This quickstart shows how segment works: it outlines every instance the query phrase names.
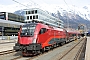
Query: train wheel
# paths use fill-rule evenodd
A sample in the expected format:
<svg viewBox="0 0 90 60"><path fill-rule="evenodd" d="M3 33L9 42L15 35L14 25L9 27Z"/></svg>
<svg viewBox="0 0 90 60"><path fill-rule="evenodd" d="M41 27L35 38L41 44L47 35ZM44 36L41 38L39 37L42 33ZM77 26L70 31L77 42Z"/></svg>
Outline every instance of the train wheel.
<svg viewBox="0 0 90 60"><path fill-rule="evenodd" d="M60 44L62 47L65 43L66 42L61 42Z"/></svg>
<svg viewBox="0 0 90 60"><path fill-rule="evenodd" d="M57 46L57 44L54 44L54 48L58 47Z"/></svg>
<svg viewBox="0 0 90 60"><path fill-rule="evenodd" d="M22 52L22 56L25 57L29 55L25 52Z"/></svg>
<svg viewBox="0 0 90 60"><path fill-rule="evenodd" d="M45 51L45 46L41 51L41 53L44 53Z"/></svg>
<svg viewBox="0 0 90 60"><path fill-rule="evenodd" d="M41 52L41 50L40 50L36 52L38 53L36 54L40 54Z"/></svg>
<svg viewBox="0 0 90 60"><path fill-rule="evenodd" d="M53 46L51 46L50 49L53 50Z"/></svg>
<svg viewBox="0 0 90 60"><path fill-rule="evenodd" d="M59 46L59 44L55 44L57 45L58 48Z"/></svg>

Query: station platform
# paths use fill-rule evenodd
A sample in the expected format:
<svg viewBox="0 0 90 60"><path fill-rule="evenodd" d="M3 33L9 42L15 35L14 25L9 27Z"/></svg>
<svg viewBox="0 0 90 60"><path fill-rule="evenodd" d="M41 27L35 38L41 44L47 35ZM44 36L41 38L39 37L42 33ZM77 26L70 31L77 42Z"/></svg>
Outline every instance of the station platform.
<svg viewBox="0 0 90 60"><path fill-rule="evenodd" d="M87 37L87 41L86 48L85 56L85 60L90 60L90 37Z"/></svg>
<svg viewBox="0 0 90 60"><path fill-rule="evenodd" d="M14 43L17 42L17 39L12 39L14 40L0 40L0 44L10 43Z"/></svg>
<svg viewBox="0 0 90 60"><path fill-rule="evenodd" d="M17 41L17 39L13 39L15 40L0 40L0 52L10 50L14 49L13 48L13 47Z"/></svg>

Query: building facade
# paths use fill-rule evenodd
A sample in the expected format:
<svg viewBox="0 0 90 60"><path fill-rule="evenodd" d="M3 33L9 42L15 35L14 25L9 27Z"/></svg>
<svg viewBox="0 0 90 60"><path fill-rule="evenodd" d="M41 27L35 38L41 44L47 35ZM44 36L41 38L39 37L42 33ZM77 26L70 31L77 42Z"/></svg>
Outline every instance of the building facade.
<svg viewBox="0 0 90 60"><path fill-rule="evenodd" d="M23 16L18 15L13 13L5 12L0 12L0 19L8 20L18 22L22 22L23 23L25 19L25 17Z"/></svg>
<svg viewBox="0 0 90 60"><path fill-rule="evenodd" d="M0 37L1 35L5 36L9 36L16 35L17 36L20 26L21 25L26 24L24 22L28 23L33 21L37 21L42 22L51 26L63 28L63 24L64 25L62 20L60 20L57 18L52 16L49 12L41 10L42 9L35 8L31 8L33 9L24 9L25 14L23 15L25 16L21 16L13 13L4 12L0 12Z"/></svg>
<svg viewBox="0 0 90 60"><path fill-rule="evenodd" d="M25 19L24 16L17 15L13 13L4 12L0 12L0 36L10 36L14 35L17 36L18 34L18 30L19 32L20 25L25 24L23 23Z"/></svg>
<svg viewBox="0 0 90 60"><path fill-rule="evenodd" d="M35 8L31 8L33 9L26 9L25 12L25 21L26 23L30 22L34 20L35 21L40 21L48 24L52 26L59 27L63 28L63 24L64 25L62 20L60 20L57 18L52 16L49 12L41 10L42 9Z"/></svg>

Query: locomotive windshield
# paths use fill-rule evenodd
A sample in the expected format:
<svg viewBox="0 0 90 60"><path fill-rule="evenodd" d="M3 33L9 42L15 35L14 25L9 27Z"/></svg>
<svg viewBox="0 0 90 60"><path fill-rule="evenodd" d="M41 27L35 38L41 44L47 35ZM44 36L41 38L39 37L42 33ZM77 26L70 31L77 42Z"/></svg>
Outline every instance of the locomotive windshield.
<svg viewBox="0 0 90 60"><path fill-rule="evenodd" d="M31 24L22 26L21 36L33 36L34 34L34 32L36 25L29 25Z"/></svg>

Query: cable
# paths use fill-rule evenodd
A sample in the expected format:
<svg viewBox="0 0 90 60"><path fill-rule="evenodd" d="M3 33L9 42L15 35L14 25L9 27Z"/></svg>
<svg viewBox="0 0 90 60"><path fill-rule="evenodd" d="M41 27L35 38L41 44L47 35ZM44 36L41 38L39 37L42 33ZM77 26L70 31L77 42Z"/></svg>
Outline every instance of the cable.
<svg viewBox="0 0 90 60"><path fill-rule="evenodd" d="M36 6L39 6L41 9L42 6L31 0L27 0L31 2ZM43 9L44 9L44 8L43 7Z"/></svg>
<svg viewBox="0 0 90 60"><path fill-rule="evenodd" d="M13 0L11 0L17 3L26 7L29 7L17 1Z"/></svg>
<svg viewBox="0 0 90 60"><path fill-rule="evenodd" d="M29 7L15 0L11 0L17 3L26 7ZM35 4L33 5L36 5L41 6L39 5L38 4L31 0L29 0L33 3ZM47 11L44 11L48 13L46 14L50 14L49 15L51 14Z"/></svg>
<svg viewBox="0 0 90 60"><path fill-rule="evenodd" d="M71 9L70 8L66 2L65 0L64 1L65 3L70 10L73 10ZM67 21L67 25L68 23L67 27L69 28L69 24L70 26L68 19ZM75 10L74 12L74 16L73 16L75 19ZM79 23L80 22L75 21L78 25ZM67 16L68 16L68 15L67 14Z"/></svg>
<svg viewBox="0 0 90 60"><path fill-rule="evenodd" d="M71 10L65 0L64 1L65 3L70 10Z"/></svg>

